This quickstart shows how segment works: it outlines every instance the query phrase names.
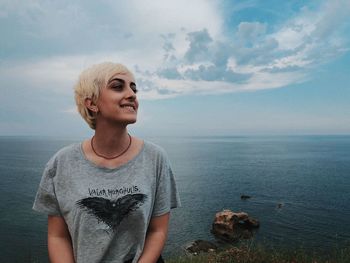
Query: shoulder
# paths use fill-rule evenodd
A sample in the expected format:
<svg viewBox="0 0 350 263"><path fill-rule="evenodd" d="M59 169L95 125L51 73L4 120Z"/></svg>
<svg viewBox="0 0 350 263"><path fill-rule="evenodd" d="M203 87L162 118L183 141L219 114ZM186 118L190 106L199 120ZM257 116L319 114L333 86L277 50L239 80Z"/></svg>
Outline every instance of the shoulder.
<svg viewBox="0 0 350 263"><path fill-rule="evenodd" d="M67 160L75 160L79 155L81 144L82 143L74 143L64 147L59 150L51 157L47 163L46 167L54 167L58 165L58 163L63 162Z"/></svg>
<svg viewBox="0 0 350 263"><path fill-rule="evenodd" d="M144 141L144 147L146 152L158 156L163 157L167 157L167 154L165 150L160 146L152 142L145 140Z"/></svg>
<svg viewBox="0 0 350 263"><path fill-rule="evenodd" d="M49 160L46 164L44 170L42 179L49 178L53 178L56 176L56 172L59 166L65 166L65 165L68 160L72 160L74 163L74 158L72 159L73 156L77 156L77 154L75 154L79 152L79 145L81 144L76 143L69 145L62 148L55 153Z"/></svg>
<svg viewBox="0 0 350 263"><path fill-rule="evenodd" d="M148 141L144 141L144 151L147 156L150 160L155 162L157 165L158 166L162 166L164 165L169 166L170 164L169 160L168 155L164 148L152 142Z"/></svg>

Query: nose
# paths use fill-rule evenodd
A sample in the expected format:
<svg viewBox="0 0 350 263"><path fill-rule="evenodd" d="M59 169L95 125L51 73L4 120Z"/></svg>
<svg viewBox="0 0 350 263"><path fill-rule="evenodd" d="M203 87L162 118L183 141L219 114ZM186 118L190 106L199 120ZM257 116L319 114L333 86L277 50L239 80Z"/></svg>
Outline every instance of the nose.
<svg viewBox="0 0 350 263"><path fill-rule="evenodd" d="M132 88L130 84L127 89L126 94L127 98L131 100L135 100L136 98L136 94L134 90Z"/></svg>

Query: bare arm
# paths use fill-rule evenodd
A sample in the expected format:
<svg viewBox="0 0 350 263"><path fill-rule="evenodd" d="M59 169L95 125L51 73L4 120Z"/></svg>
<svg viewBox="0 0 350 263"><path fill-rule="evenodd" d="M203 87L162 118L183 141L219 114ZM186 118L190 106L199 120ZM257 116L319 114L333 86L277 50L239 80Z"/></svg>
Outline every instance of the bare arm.
<svg viewBox="0 0 350 263"><path fill-rule="evenodd" d="M167 238L169 218L170 218L170 213L161 216L153 217L150 222L147 233L146 237L145 244L142 254L139 259L138 263L155 263L159 257L163 249L165 242Z"/></svg>
<svg viewBox="0 0 350 263"><path fill-rule="evenodd" d="M57 216L48 216L48 247L50 262L53 263L75 263L74 259L72 246L71 239L68 229L63 217Z"/></svg>

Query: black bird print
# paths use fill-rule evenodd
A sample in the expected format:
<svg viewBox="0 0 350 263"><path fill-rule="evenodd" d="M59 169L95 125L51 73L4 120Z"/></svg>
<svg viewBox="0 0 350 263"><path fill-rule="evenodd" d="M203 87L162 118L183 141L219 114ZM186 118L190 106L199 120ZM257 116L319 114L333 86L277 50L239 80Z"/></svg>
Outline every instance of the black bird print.
<svg viewBox="0 0 350 263"><path fill-rule="evenodd" d="M89 214L95 216L98 220L103 222L111 228L109 229L116 230L119 225L125 217L129 215L133 211L134 211L143 204L147 197L146 195L142 194L128 194L116 200L111 200L100 197L90 197L82 199L76 202L79 208L86 210Z"/></svg>

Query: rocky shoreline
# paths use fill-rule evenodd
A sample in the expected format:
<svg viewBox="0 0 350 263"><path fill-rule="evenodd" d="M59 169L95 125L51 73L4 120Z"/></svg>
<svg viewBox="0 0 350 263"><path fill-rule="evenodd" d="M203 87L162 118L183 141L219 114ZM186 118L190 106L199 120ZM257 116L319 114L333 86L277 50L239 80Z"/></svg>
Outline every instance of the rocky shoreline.
<svg viewBox="0 0 350 263"><path fill-rule="evenodd" d="M241 211L235 212L229 209L225 209L216 213L212 223L210 231L213 236L215 241L200 240L196 240L185 246L186 255L170 260L169 263L222 263L233 262L256 263L260 262L271 263L316 263L350 263L350 247L337 248L329 251L327 254L319 253L309 249L291 248L272 249L266 244L256 243L249 240L259 231L260 223L258 219L252 217L245 212ZM242 202L247 202L252 197L248 195L241 195ZM283 209L285 203L276 203L276 209Z"/></svg>
<svg viewBox="0 0 350 263"><path fill-rule="evenodd" d="M242 212L234 212L230 210L226 209L216 213L214 220L212 224L211 232L219 243L226 244L232 244L239 241L243 239L249 239L253 237L256 229L260 227L260 222L256 219L249 216L248 213ZM195 240L185 248L188 253L195 255L197 255L202 252L208 253L217 251L218 246L212 242L204 240Z"/></svg>

